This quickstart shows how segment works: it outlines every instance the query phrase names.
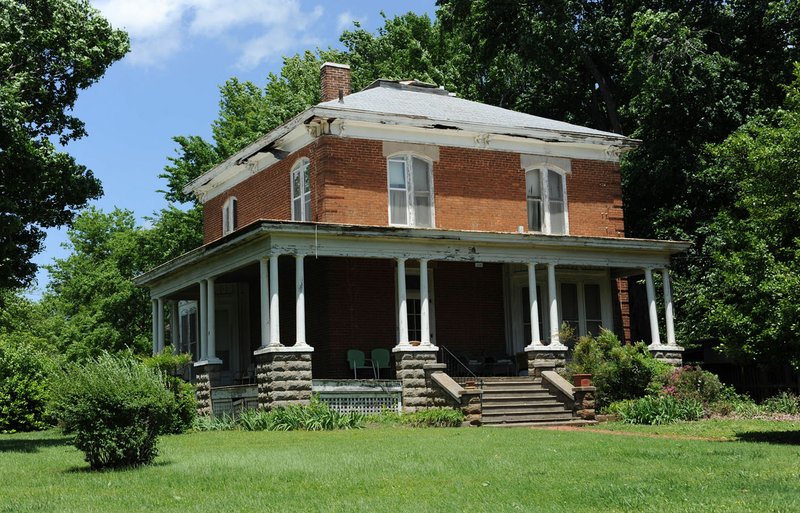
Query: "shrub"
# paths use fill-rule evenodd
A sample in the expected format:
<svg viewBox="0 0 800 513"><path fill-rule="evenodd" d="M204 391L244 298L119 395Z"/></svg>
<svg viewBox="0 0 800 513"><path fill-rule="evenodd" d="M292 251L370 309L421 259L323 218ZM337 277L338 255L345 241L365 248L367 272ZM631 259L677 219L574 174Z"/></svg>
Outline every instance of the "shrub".
<svg viewBox="0 0 800 513"><path fill-rule="evenodd" d="M788 414L793 415L800 413L800 397L797 396L789 392L784 391L777 395L769 398L762 403L762 407L765 412L770 413Z"/></svg>
<svg viewBox="0 0 800 513"><path fill-rule="evenodd" d="M73 364L67 367L53 386L53 409L66 433L75 433L74 443L77 448L85 453L85 458L92 469L124 467L151 463L157 454L157 436L169 425L174 407L174 397L166 388L163 380L159 373L147 367L129 355L115 356L105 353L94 359L82 364Z"/></svg>
<svg viewBox="0 0 800 513"><path fill-rule="evenodd" d="M450 408L430 408L432 409L422 410L412 413L401 415L400 419L403 424L415 427L460 427L464 421L464 415L462 411Z"/></svg>
<svg viewBox="0 0 800 513"><path fill-rule="evenodd" d="M597 374L602 365L610 359L612 351L616 348L621 347L621 343L614 333L608 330L602 329L600 334L596 337L589 335L581 337L575 347L572 354L572 359L568 367L570 374L582 373Z"/></svg>
<svg viewBox="0 0 800 513"><path fill-rule="evenodd" d="M182 433L193 427L197 406L195 394L195 387L177 375L179 368L191 362L191 354L174 354L171 347L167 345L161 353L143 359L143 363L148 367L160 373L168 390L174 395L173 409L170 413L170 422L165 426L161 434Z"/></svg>
<svg viewBox="0 0 800 513"><path fill-rule="evenodd" d="M8 339L0 343L0 433L10 433L43 429L49 425L44 415L49 393L48 380L55 368L52 357L16 336L13 342Z"/></svg>
<svg viewBox="0 0 800 513"><path fill-rule="evenodd" d="M610 350L606 361L601 364L594 374L594 383L597 389L596 398L599 407L621 400L639 398L647 394L650 383L657 376L664 373L670 366L655 359L644 344L640 342L636 344L614 347Z"/></svg>
<svg viewBox="0 0 800 513"><path fill-rule="evenodd" d="M635 424L645 424L658 425L681 421L697 420L703 416L703 404L692 398L680 399L667 395L648 396L635 400L631 400L618 403L615 407L624 422Z"/></svg>
<svg viewBox="0 0 800 513"><path fill-rule="evenodd" d="M720 400L723 386L718 377L712 373L690 365L686 365L675 369L657 378L656 382L661 385L661 394L671 395L677 399L693 399L707 405L711 404Z"/></svg>

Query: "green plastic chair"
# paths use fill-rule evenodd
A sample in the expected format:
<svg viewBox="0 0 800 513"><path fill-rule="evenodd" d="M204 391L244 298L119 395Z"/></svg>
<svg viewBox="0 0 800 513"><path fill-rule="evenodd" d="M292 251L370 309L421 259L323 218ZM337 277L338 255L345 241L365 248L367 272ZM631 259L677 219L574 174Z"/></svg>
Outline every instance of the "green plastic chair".
<svg viewBox="0 0 800 513"><path fill-rule="evenodd" d="M371 359L373 367L374 374L376 379L380 379L380 369L390 369L390 354L389 350L382 348L376 348L371 351Z"/></svg>
<svg viewBox="0 0 800 513"><path fill-rule="evenodd" d="M357 379L357 373L359 369L370 369L373 367L366 365L366 361L364 352L360 350L355 349L351 349L347 351L347 359L349 367L354 373L354 379Z"/></svg>

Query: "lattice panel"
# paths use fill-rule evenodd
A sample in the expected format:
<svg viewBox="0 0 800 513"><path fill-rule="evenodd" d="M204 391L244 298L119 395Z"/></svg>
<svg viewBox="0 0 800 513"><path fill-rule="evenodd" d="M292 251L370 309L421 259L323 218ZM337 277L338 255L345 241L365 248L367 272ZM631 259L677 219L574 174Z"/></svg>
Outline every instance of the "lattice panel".
<svg viewBox="0 0 800 513"><path fill-rule="evenodd" d="M320 400L326 403L333 409L343 413L345 412L356 411L367 414L372 413L380 413L387 410L392 411L400 411L401 407L401 394L380 394L338 393L336 394L320 394Z"/></svg>

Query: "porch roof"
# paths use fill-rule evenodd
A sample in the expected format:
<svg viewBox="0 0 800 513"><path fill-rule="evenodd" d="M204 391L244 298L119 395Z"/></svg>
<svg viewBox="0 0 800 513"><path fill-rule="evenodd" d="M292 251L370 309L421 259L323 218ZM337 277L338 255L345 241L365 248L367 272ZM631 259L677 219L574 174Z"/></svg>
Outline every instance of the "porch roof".
<svg viewBox="0 0 800 513"><path fill-rule="evenodd" d="M216 276L251 264L268 255L303 255L332 257L425 259L435 261L487 262L508 263L550 262L561 265L625 268L667 267L671 255L687 250L689 242L624 238L551 235L538 234L332 224L267 220L260 220L165 263L135 278L135 284L149 287L154 297L180 290L210 276Z"/></svg>

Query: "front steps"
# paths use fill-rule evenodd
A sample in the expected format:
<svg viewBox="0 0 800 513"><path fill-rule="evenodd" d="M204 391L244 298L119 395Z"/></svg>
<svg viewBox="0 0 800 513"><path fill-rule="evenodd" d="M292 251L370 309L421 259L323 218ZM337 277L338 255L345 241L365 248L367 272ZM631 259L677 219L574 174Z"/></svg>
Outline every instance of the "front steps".
<svg viewBox="0 0 800 513"><path fill-rule="evenodd" d="M541 378L525 377L505 377L501 378L481 378L484 383L482 399L482 424L486 426L524 426L583 425L587 422L572 416L572 411L541 385Z"/></svg>

